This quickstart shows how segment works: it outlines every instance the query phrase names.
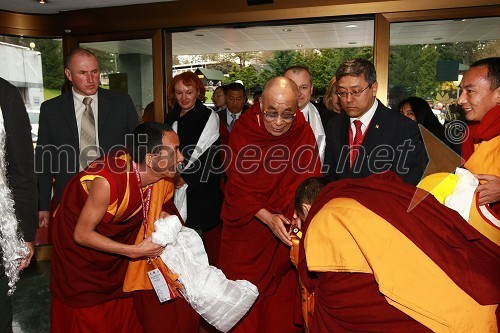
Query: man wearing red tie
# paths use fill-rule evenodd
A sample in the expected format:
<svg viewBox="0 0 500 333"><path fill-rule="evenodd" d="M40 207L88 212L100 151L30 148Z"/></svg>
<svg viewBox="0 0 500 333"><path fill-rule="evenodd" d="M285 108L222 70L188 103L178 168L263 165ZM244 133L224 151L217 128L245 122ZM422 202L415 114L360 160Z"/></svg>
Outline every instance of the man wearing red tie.
<svg viewBox="0 0 500 333"><path fill-rule="evenodd" d="M419 139L419 130L417 124L384 106L376 97L377 89L376 72L373 64L365 59L353 59L340 65L336 73L338 93L344 112L338 117L334 117L329 123L326 133L325 167L324 172L330 179L335 180L347 178L361 178L391 170L400 176L406 183L417 184L422 174L421 160L421 149Z"/></svg>

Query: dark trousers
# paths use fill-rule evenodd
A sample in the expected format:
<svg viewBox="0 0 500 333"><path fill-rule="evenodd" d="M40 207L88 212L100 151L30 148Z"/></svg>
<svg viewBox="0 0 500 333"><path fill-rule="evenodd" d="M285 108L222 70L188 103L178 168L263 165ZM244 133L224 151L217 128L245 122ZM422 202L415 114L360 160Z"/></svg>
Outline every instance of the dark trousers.
<svg viewBox="0 0 500 333"><path fill-rule="evenodd" d="M8 289L8 279L5 274L4 268L0 264L0 333L12 333L12 308L11 297L7 295ZM0 254L1 257L1 251Z"/></svg>

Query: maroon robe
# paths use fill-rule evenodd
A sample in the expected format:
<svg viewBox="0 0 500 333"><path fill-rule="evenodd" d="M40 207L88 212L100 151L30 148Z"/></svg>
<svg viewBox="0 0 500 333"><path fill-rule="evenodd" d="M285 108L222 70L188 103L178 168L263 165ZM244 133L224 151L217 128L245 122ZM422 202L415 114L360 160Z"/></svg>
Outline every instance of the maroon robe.
<svg viewBox="0 0 500 333"><path fill-rule="evenodd" d="M229 279L246 279L256 285L259 291L259 297L249 312L235 328L233 332L260 332L264 331L287 332L301 331L294 324L294 319L300 323L300 306L298 280L290 260L290 248L280 241L265 224L254 217L262 207L275 214L280 213L291 220L293 215L293 201L296 188L304 180L312 176L320 176L320 163L314 135L310 127L299 110L295 119L288 131L277 138L268 133L264 126L259 104L254 104L234 125L229 144L233 154L227 173L228 179L222 211L223 228L220 261L220 267ZM269 157L280 155L280 151L288 151L282 159ZM248 156L257 154L250 158L244 159L245 150Z"/></svg>
<svg viewBox="0 0 500 333"><path fill-rule="evenodd" d="M482 305L497 304L500 300L498 285L498 265L500 261L500 248L465 222L458 213L440 204L432 195L428 196L411 211L407 211L416 189L414 186L405 183L391 171L361 179L347 179L331 183L324 188L314 203L302 228L305 236L310 222L323 206L334 198L352 198L390 223L415 244L452 279L454 283ZM316 293L314 314L311 325L311 332L350 331L377 332L427 332L430 330L399 310L390 305L379 291L377 282L372 274L341 272L311 273L307 271L307 259L301 241L299 257L299 273L301 280L310 292Z"/></svg>
<svg viewBox="0 0 500 333"><path fill-rule="evenodd" d="M109 181L111 191L108 210L102 220L95 229L98 233L124 244L134 244L139 229L143 220L141 192L136 177L127 164L128 156L123 151L111 153L91 164L89 168L75 175L67 185L61 203L55 212L53 222L53 248L51 268L51 280L50 289L55 300L51 315L53 330L62 332L70 328L76 332L80 332L77 326L108 325L113 321L97 323L99 317L92 317L92 308L100 309L95 312L116 308L117 312L112 314L114 318L124 314L126 319L135 317L132 300L126 300L123 307L105 305L131 296L131 294L123 292L122 288L129 259L116 254L106 253L78 245L74 240L73 235L81 211L88 197L84 181L93 179L95 175ZM136 317L131 332L136 332ZM82 325L82 321L93 320L92 323Z"/></svg>

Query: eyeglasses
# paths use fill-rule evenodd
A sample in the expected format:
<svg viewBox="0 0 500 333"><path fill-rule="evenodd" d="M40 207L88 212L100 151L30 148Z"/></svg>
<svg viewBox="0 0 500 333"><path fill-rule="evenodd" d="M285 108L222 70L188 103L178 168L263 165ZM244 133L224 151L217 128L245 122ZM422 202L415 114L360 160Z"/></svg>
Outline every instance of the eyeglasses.
<svg viewBox="0 0 500 333"><path fill-rule="evenodd" d="M346 91L340 91L336 93L338 97L342 98L346 98L349 95L353 95L353 97L357 97L361 96L362 93L366 90L372 86L370 85L369 85L363 89L359 91L348 92Z"/></svg>
<svg viewBox="0 0 500 333"><path fill-rule="evenodd" d="M287 123L291 123L294 119L296 115L297 114L293 114L287 113L281 114L277 112L269 112L263 111L264 117L266 120L270 122L273 121L279 117L281 117L282 120Z"/></svg>

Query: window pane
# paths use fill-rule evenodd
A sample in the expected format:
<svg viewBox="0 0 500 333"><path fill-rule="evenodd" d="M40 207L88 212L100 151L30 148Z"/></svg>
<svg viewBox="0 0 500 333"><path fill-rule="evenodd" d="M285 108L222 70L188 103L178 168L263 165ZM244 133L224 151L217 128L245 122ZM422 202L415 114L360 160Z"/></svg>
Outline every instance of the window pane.
<svg viewBox="0 0 500 333"><path fill-rule="evenodd" d="M302 65L308 67L313 76L314 92L313 99L323 96L336 69L343 61L357 57L373 60L373 43L374 25L373 20L361 20L357 21L329 22L308 24L261 26L242 28L208 28L172 34L174 75L189 70L197 73L204 82L207 89L207 104L212 106L211 96L215 86L226 84L240 80L244 85L251 103L253 93L262 89L263 85L269 78L283 74L284 69L293 65Z"/></svg>
<svg viewBox="0 0 500 333"><path fill-rule="evenodd" d="M149 103L153 101L153 75L152 52L152 39L138 39L136 40L126 40L85 43L81 43L80 47L87 49L95 53L99 61L101 69L101 85L103 88L122 92L130 95L139 114L141 116L144 109Z"/></svg>
<svg viewBox="0 0 500 333"><path fill-rule="evenodd" d="M500 17L486 18L430 21L395 23L391 24L391 38L389 72L389 106L396 109L398 104L405 96L417 96L425 99L436 109L436 114L440 115L439 110L444 117L447 110L456 111L457 107L456 103L460 76L473 62L483 58L500 55ZM453 119L452 115L447 115ZM441 119L443 123L445 119Z"/></svg>

